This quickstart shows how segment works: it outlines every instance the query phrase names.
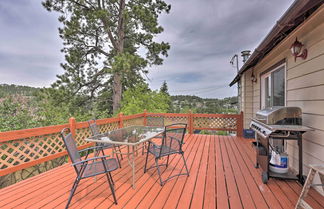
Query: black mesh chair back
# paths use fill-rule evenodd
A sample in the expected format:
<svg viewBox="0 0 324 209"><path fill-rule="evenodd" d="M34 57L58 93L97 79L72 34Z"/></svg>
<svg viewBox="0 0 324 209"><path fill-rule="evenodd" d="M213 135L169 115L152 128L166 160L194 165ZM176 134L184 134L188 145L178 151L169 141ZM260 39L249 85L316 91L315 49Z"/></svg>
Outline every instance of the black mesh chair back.
<svg viewBox="0 0 324 209"><path fill-rule="evenodd" d="M93 148L88 148L79 151L71 133L69 128L64 128L61 132L61 136L63 140L69 156L71 160L73 166L76 172L77 176L72 187L66 207L67 209L81 179L91 177L102 174L106 174L107 180L112 193L114 199L114 203L117 204L117 200L115 194L114 187L114 183L110 172L118 169L118 163L116 159L112 158L108 159L107 156L103 156L90 158L87 158L90 150ZM79 153L83 151L87 151L85 158L86 159L82 159Z"/></svg>
<svg viewBox="0 0 324 209"><path fill-rule="evenodd" d="M148 115L146 121L146 126L164 127L164 116L162 115Z"/></svg>
<svg viewBox="0 0 324 209"><path fill-rule="evenodd" d="M64 143L71 161L73 164L81 161L81 157L78 150L75 142L73 138L69 128L66 128L62 130L61 135L63 139ZM75 169L77 173L80 171L80 165L76 165L78 166L74 166Z"/></svg>
<svg viewBox="0 0 324 209"><path fill-rule="evenodd" d="M96 123L96 120L94 119L92 120L90 120L88 121L89 127L93 136L101 134L100 133L100 132L99 128Z"/></svg>
<svg viewBox="0 0 324 209"><path fill-rule="evenodd" d="M180 124L176 124L170 125L165 127L165 130L162 143L162 149L160 149L160 152L159 157L161 157L170 154L178 153L182 152L182 146L184 137L186 132L187 124L182 124L178 123Z"/></svg>
<svg viewBox="0 0 324 209"><path fill-rule="evenodd" d="M95 136L100 134L100 131L95 119L91 119L93 120L89 120L88 122L90 130L92 134L92 136ZM107 146L112 147L112 145L104 143L100 143L96 142L96 146L103 146L107 148L109 147Z"/></svg>
<svg viewBox="0 0 324 209"><path fill-rule="evenodd" d="M119 145L115 145L108 143L104 143L96 142L96 147L97 147L95 151L95 156L98 156L100 151L104 154L103 150L106 149L113 149L115 153L116 152L117 152L116 149L117 148L119 149L119 153L121 153L121 150ZM99 135L100 133L100 131L95 119L93 119L88 121L89 127L93 136ZM120 158L119 160L118 154L116 155L117 159L118 163L119 163L119 167L121 167ZM121 159L123 159L122 155L120 154Z"/></svg>
<svg viewBox="0 0 324 209"><path fill-rule="evenodd" d="M165 131L164 131L162 139L162 144L158 145L151 141L149 141L149 144L147 150L147 154L144 168L144 172L145 174L148 169L155 167L157 168L160 181L160 185L163 186L165 182L176 176L185 175L189 176L189 171L187 167L186 162L182 148L184 137L186 132L187 124L181 123L176 123L178 124L173 124L165 127ZM162 180L160 169L160 166L166 165L164 166L168 167L169 161L169 155L180 154L182 157L186 171L186 173L181 173L171 176L164 180ZM156 165L149 168L146 168L149 154L151 154L154 156ZM167 160L166 164L160 164L159 165L158 160L166 156L167 156Z"/></svg>

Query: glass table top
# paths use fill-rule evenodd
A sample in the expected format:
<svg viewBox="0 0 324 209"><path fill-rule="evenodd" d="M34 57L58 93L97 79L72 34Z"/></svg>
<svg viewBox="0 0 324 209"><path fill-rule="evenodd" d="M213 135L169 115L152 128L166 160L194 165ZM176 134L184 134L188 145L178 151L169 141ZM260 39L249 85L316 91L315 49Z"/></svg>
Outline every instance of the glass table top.
<svg viewBox="0 0 324 209"><path fill-rule="evenodd" d="M164 132L164 127L160 127L140 126L131 126L129 127L123 128L112 131L94 136L87 138L86 141L105 143L119 144L128 145L136 145L140 143L144 142Z"/></svg>

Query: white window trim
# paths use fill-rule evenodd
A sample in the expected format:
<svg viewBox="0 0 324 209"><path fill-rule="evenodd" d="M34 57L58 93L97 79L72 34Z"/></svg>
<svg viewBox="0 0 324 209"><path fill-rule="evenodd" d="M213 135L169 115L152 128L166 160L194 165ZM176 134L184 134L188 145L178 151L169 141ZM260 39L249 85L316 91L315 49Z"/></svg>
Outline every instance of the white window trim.
<svg viewBox="0 0 324 209"><path fill-rule="evenodd" d="M265 78L269 76L273 72L277 70L282 67L284 67L284 73L285 77L284 82L285 82L284 89L285 94L284 95L284 105L287 106L287 67L286 63L283 63L270 71L262 75L261 76L261 109L264 109L265 107Z"/></svg>

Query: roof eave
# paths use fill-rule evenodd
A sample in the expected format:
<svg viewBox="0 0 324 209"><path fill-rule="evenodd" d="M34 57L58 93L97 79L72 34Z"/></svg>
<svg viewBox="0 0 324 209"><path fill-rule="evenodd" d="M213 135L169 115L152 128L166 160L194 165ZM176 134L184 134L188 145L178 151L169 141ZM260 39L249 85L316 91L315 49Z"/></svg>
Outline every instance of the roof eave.
<svg viewBox="0 0 324 209"><path fill-rule="evenodd" d="M268 46L268 44L272 42L285 26L287 26L293 19L298 17L300 10L302 10L306 6L310 7L310 8L323 3L322 0L295 0L293 3L282 16L272 28L270 31L259 45L253 52L252 54L244 64L238 72L234 79L233 79L229 85L229 86L233 86L234 84L240 80L240 78L245 71L254 66L262 59L265 55L264 49ZM271 51L275 46L269 50ZM276 44L276 45L280 43L280 42Z"/></svg>

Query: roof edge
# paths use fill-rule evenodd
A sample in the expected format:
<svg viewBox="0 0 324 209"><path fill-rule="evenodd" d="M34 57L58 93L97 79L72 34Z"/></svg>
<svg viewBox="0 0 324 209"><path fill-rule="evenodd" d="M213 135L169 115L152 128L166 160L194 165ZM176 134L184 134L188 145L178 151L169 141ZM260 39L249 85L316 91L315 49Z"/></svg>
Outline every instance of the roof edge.
<svg viewBox="0 0 324 209"><path fill-rule="evenodd" d="M275 39L277 35L281 33L283 29L287 26L294 29L290 31L286 29L289 33L288 32L287 37L296 27L302 23L302 21L296 25L292 25L291 21L294 20L301 15L301 11L304 12L322 4L323 4L323 0L295 0L289 8L285 12L275 24L270 31L263 40L253 52L246 62L243 65L229 85L231 88L235 83L239 81L243 73L250 68L254 66L269 52L283 40L281 40L271 48L269 50L267 53L264 51L270 42L271 43Z"/></svg>

